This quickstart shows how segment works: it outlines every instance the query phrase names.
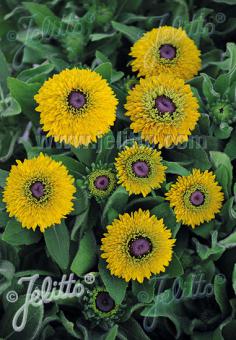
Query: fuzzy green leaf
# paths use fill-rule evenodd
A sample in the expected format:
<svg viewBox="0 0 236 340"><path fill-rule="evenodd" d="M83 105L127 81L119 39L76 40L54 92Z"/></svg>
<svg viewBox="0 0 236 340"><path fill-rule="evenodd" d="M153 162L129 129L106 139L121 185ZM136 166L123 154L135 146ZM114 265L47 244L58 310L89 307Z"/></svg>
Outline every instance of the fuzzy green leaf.
<svg viewBox="0 0 236 340"><path fill-rule="evenodd" d="M34 3L32 2L23 2L24 7L32 14L34 20L40 29L43 30L46 24L49 26L46 26L49 31L47 33L53 36L53 35L57 35L62 26L62 22L61 21L46 5Z"/></svg>
<svg viewBox="0 0 236 340"><path fill-rule="evenodd" d="M109 270L106 267L106 263L104 260L100 259L99 261L98 268L103 282L108 292L115 301L117 304L121 304L125 296L126 291L128 284L124 280L110 274Z"/></svg>
<svg viewBox="0 0 236 340"><path fill-rule="evenodd" d="M42 236L40 232L36 230L37 231L30 230L22 227L21 223L20 223L13 219L9 220L3 233L2 238L4 241L14 246L27 245L33 244L39 242Z"/></svg>
<svg viewBox="0 0 236 340"><path fill-rule="evenodd" d="M43 304L38 304L36 307L31 304L28 305L28 312L25 327L18 331L14 331L12 325L13 318L16 317L16 314L25 303L26 299L26 296L20 296L16 303L8 303L6 311L1 320L0 325L0 337L7 339L13 340L26 339L33 339L37 338L39 332L42 325L42 323L44 312ZM22 314L18 318L17 326L19 327L22 322Z"/></svg>
<svg viewBox="0 0 236 340"><path fill-rule="evenodd" d="M166 173L177 174L181 176L187 176L189 175L189 171L183 167L179 164L175 162L171 162L165 161L164 160L163 165L167 166L167 169L165 171Z"/></svg>
<svg viewBox="0 0 236 340"><path fill-rule="evenodd" d="M4 188L6 183L6 178L8 177L9 173L8 171L1 169L0 170L0 187Z"/></svg>
<svg viewBox="0 0 236 340"><path fill-rule="evenodd" d="M102 224L107 224L108 222L108 218L107 218L109 210L112 209L113 209L119 213L119 214L123 212L124 212L125 209L129 198L129 195L127 191L122 187L118 187L112 194L108 199L103 211L102 218Z"/></svg>
<svg viewBox="0 0 236 340"><path fill-rule="evenodd" d="M132 43L139 39L143 34L144 32L143 30L137 27L133 26L129 26L113 21L111 23L114 29L126 36Z"/></svg>
<svg viewBox="0 0 236 340"><path fill-rule="evenodd" d="M23 112L29 119L35 123L38 123L39 119L39 114L35 112L34 111L36 104L34 100L34 96L37 92L39 89L41 85L40 83L34 83L32 84L26 83L18 79L9 77L8 80L8 87L12 96L20 105Z"/></svg>
<svg viewBox="0 0 236 340"><path fill-rule="evenodd" d="M216 178L218 181L222 186L225 194L227 198L228 198L231 193L232 182L233 176L233 168L231 162L229 158L225 153L217 151L211 151L210 153L210 157L213 164L216 170Z"/></svg>
<svg viewBox="0 0 236 340"><path fill-rule="evenodd" d="M69 262L69 245L70 247L69 233L64 221L62 223L53 227L51 227L45 230L44 235L45 240L47 249L50 255L54 261L58 264L60 268L64 270L67 269Z"/></svg>
<svg viewBox="0 0 236 340"><path fill-rule="evenodd" d="M1 50L0 51L0 86L6 94L7 92L7 79L10 74L9 67L7 62L5 56Z"/></svg>
<svg viewBox="0 0 236 340"><path fill-rule="evenodd" d="M107 63L103 63L96 67L94 71L96 71L98 73L105 79L109 82L111 81L112 69L112 64L109 62L105 62Z"/></svg>
<svg viewBox="0 0 236 340"><path fill-rule="evenodd" d="M79 244L79 248L72 263L71 268L72 272L76 273L78 276L86 274L89 270L91 270L93 266L96 262L96 241L92 232L88 231L81 240Z"/></svg>

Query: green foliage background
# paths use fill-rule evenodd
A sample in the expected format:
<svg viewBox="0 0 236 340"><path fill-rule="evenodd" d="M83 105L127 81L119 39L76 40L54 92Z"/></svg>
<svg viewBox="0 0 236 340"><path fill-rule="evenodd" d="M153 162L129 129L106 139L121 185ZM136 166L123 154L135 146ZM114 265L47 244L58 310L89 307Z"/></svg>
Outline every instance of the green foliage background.
<svg viewBox="0 0 236 340"><path fill-rule="evenodd" d="M236 156L235 99L236 67L236 46L233 41L236 27L236 0L176 0L154 1L146 0L112 1L70 1L60 0L25 2L14 0L2 0L0 7L0 196L4 186L8 172L17 159L31 158L42 151L63 162L76 179L78 185L74 212L62 224L48 230L44 235L24 229L6 213L4 204L0 201L0 299L0 337L4 339L151 339L178 339L209 340L234 339L236 330L236 265L236 212L235 201L236 189L234 168ZM193 230L176 223L175 216L163 198L161 189L146 198L131 196L120 186L103 205L97 204L80 185L87 168L94 161L113 161L121 144L131 137L138 139L129 129L129 121L124 115L124 105L129 87L136 81L129 65L130 59L128 55L131 45L146 31L162 25L182 26L202 51L202 68L200 74L189 82L200 103L201 117L191 139L184 145L164 150L163 157L168 168L166 186L179 175L186 175L194 167L204 170L213 169L226 197L223 209L216 219ZM119 100L116 124L112 132L102 138L97 145L87 148L69 148L47 140L41 131L33 97L45 80L54 73L75 66L87 66L94 69L110 82ZM155 277L141 285L134 282L129 285L109 275L99 257L99 241L106 226L120 213L133 211L140 207L150 209L153 214L163 218L177 240L174 259L163 277ZM96 272L115 301L126 305L125 316L109 329L97 326L84 318L79 302L75 299L62 301L39 307L31 307L30 317L24 330L20 334L12 332L11 319L22 301L18 300L17 305L7 302L6 293L10 290L15 290L24 298L27 287L17 285L17 279L39 273L41 279L47 275L60 279L63 274L74 272L80 279L89 271ZM192 274L204 276L205 284L212 283L213 293L210 297L195 298L185 289L186 297L172 299L170 293L176 278L181 278L179 284L182 289L191 286ZM226 102L233 106L232 113L219 114L221 107ZM164 283L160 293L160 278Z"/></svg>

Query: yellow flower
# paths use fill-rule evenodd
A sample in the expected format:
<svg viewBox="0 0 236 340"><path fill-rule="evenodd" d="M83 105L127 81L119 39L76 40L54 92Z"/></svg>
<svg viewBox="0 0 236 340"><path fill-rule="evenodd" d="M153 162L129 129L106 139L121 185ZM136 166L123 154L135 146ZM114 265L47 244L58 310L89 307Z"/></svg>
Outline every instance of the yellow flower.
<svg viewBox="0 0 236 340"><path fill-rule="evenodd" d="M102 258L106 259L108 268L113 275L123 278L127 282L132 279L142 283L145 277L149 279L152 274L158 274L165 271L167 265L168 266L172 258L173 249L172 251L175 240L171 238L171 232L164 225L162 219L158 220L154 215L150 217L150 212L140 210L130 214L119 215L119 219L114 220L112 224L107 227L108 231L103 239L101 249L103 252L101 256Z"/></svg>
<svg viewBox="0 0 236 340"><path fill-rule="evenodd" d="M216 213L220 211L224 197L223 193L221 192L221 188L215 180L215 175L211 172L205 171L201 173L199 169L194 169L191 175L184 177L179 177L176 183L172 185L170 191L166 194L167 198L170 202L170 206L174 208L175 215L178 222L182 222L187 225L191 226L193 228L199 225L205 221L209 221L213 219Z"/></svg>
<svg viewBox="0 0 236 340"><path fill-rule="evenodd" d="M9 174L3 196L3 200L6 204L10 217L14 217L21 222L23 227L35 230L38 225L43 233L46 228L60 223L62 219L73 210L73 204L72 200L75 192L74 181L73 177L69 175L66 167L59 162L55 161L46 155L40 154L38 157L22 162L18 160L17 165L13 165Z"/></svg>
<svg viewBox="0 0 236 340"><path fill-rule="evenodd" d="M200 53L193 40L188 37L185 31L181 28L177 28L166 26L152 29L150 32L145 33L132 47L130 55L135 58L131 63L133 71L139 71L138 76L150 76L159 75L160 73L169 74L173 74L177 77L183 78L184 80L190 79L197 74L201 66Z"/></svg>
<svg viewBox="0 0 236 340"><path fill-rule="evenodd" d="M165 171L166 167L161 163L162 159L159 152L149 147L143 145L139 146L136 142L132 147L126 147L125 150L119 153L116 159L116 167L120 184L122 184L130 194L143 194L144 197L154 189L159 188L161 184L165 179Z"/></svg>
<svg viewBox="0 0 236 340"><path fill-rule="evenodd" d="M126 115L132 120L131 127L135 133L141 132L141 137L148 142L158 144L160 148L178 144L187 141L189 136L194 128L199 117L198 106L197 100L194 96L189 85L184 84L184 81L166 74L162 74L157 77L153 77L141 79L139 84L134 87L129 93L125 107L127 111Z"/></svg>
<svg viewBox="0 0 236 340"><path fill-rule="evenodd" d="M69 70L67 69L47 80L40 89L38 94L34 97L39 106L35 109L40 112L40 121L47 136L52 136L56 142L64 142L72 145L76 147L94 142L100 137L108 132L111 126L114 124L117 101L112 90L106 81L99 74L94 71L83 69L74 69Z"/></svg>

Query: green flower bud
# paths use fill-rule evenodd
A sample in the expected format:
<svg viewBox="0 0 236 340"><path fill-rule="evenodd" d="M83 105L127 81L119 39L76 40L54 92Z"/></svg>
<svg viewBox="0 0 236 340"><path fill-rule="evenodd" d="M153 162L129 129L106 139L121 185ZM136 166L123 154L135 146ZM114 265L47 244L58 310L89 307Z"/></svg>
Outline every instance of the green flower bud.
<svg viewBox="0 0 236 340"><path fill-rule="evenodd" d="M114 170L113 165L98 163L94 164L94 162L91 166L91 168L86 170L88 174L87 176L84 176L84 182L83 186L88 192L90 197L94 197L98 203L100 203L107 199L115 189L117 182L116 178L116 174Z"/></svg>
<svg viewBox="0 0 236 340"><path fill-rule="evenodd" d="M86 292L83 301L83 312L85 319L92 321L94 325L100 325L103 329L107 329L111 327L116 323L117 323L123 314L125 305L117 305L114 300L109 294L104 287L99 286L91 289L86 288Z"/></svg>
<svg viewBox="0 0 236 340"><path fill-rule="evenodd" d="M125 88L127 92L133 88L138 82L138 80L134 77L133 76L131 77L128 76L125 80Z"/></svg>
<svg viewBox="0 0 236 340"><path fill-rule="evenodd" d="M84 35L80 32L69 32L65 37L63 40L63 45L67 52L68 58L70 62L74 62L80 60L81 60L84 50L85 43L84 39Z"/></svg>
<svg viewBox="0 0 236 340"><path fill-rule="evenodd" d="M113 12L109 7L104 6L100 6L97 10L96 15L96 23L101 26L102 26L106 24L112 20Z"/></svg>
<svg viewBox="0 0 236 340"><path fill-rule="evenodd" d="M232 120L234 113L234 109L233 107L228 101L224 100L220 100L215 103L215 104L211 106L210 111L215 121L220 123L221 122L225 122L230 123Z"/></svg>

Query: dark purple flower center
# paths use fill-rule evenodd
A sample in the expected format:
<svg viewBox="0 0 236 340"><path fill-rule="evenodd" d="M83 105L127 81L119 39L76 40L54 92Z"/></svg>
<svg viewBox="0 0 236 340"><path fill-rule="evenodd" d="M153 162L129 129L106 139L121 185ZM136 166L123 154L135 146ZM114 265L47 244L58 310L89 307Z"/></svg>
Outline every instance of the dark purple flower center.
<svg viewBox="0 0 236 340"><path fill-rule="evenodd" d="M159 112L159 113L163 114L169 112L167 113L172 113L176 110L176 106L175 105L171 99L165 96L158 96L155 100L155 104L156 108Z"/></svg>
<svg viewBox="0 0 236 340"><path fill-rule="evenodd" d="M159 49L159 51L161 58L168 59L174 59L176 56L176 48L173 46L169 44L166 44L162 45Z"/></svg>
<svg viewBox="0 0 236 340"><path fill-rule="evenodd" d="M96 188L102 190L106 190L109 184L109 178L107 176L101 175L103 176L99 176L95 179L94 184Z"/></svg>
<svg viewBox="0 0 236 340"><path fill-rule="evenodd" d="M44 184L42 182L38 181L37 181L31 185L30 189L33 196L34 197L37 199L40 199L43 195L44 197Z"/></svg>
<svg viewBox="0 0 236 340"><path fill-rule="evenodd" d="M86 103L86 98L84 94L80 91L73 91L69 94L68 99L69 105L76 109L79 109L83 107Z"/></svg>
<svg viewBox="0 0 236 340"><path fill-rule="evenodd" d="M134 173L137 177L147 177L149 173L149 168L148 164L144 161L137 161L132 164L132 169Z"/></svg>
<svg viewBox="0 0 236 340"><path fill-rule="evenodd" d="M193 204L195 206L199 206L203 204L205 199L205 196L201 191L197 190L191 194L190 199L191 204Z"/></svg>
<svg viewBox="0 0 236 340"><path fill-rule="evenodd" d="M145 237L137 237L139 238L132 239L129 243L129 249L130 255L136 258L141 258L145 256L151 252L152 250L152 245L151 240Z"/></svg>
<svg viewBox="0 0 236 340"><path fill-rule="evenodd" d="M114 309L115 305L115 303L114 301L107 292L99 292L96 297L96 305L97 309L101 311L106 313L109 312Z"/></svg>

